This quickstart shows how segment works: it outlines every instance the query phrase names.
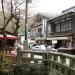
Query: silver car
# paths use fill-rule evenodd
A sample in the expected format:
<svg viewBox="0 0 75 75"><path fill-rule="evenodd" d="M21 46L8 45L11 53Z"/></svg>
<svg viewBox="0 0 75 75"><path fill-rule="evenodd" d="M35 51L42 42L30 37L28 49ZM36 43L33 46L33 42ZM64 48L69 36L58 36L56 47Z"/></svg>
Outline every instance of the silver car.
<svg viewBox="0 0 75 75"><path fill-rule="evenodd" d="M46 49L47 48L43 45L39 45L37 44L35 45L34 45L30 48L34 51L45 51Z"/></svg>

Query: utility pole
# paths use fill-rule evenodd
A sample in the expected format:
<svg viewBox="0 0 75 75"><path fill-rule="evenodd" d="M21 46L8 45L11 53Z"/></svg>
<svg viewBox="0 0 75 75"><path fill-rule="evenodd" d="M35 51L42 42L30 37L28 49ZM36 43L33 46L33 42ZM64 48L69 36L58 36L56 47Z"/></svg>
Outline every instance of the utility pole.
<svg viewBox="0 0 75 75"><path fill-rule="evenodd" d="M25 49L28 49L28 45L27 42L28 44L27 39L27 18L28 6L28 0L26 0L25 5L25 40L24 45L25 43Z"/></svg>
<svg viewBox="0 0 75 75"><path fill-rule="evenodd" d="M26 0L25 5L25 49L28 49L28 36L27 35L28 31L27 26L28 28L27 24L28 26L27 21L28 9L28 3L31 3L31 0Z"/></svg>

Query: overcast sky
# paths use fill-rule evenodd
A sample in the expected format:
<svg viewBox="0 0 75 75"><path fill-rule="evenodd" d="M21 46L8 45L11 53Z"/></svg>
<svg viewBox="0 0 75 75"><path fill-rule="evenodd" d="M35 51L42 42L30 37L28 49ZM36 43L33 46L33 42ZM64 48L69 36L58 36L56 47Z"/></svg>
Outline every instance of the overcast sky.
<svg viewBox="0 0 75 75"><path fill-rule="evenodd" d="M32 3L35 8L34 10L37 12L50 13L57 13L58 14L62 12L62 10L64 10L70 7L75 6L75 0L34 0L34 2ZM34 11L33 10L33 12L34 12Z"/></svg>
<svg viewBox="0 0 75 75"><path fill-rule="evenodd" d="M32 0L32 3L29 4L29 8L28 13L31 14L40 13L38 12L45 13L54 13L59 14L64 10L73 6L75 6L75 0ZM22 7L20 5L20 9L21 8L25 9L25 4L24 6L25 2L24 4L23 2ZM0 7L1 9L1 5L0 3ZM6 1L7 1L8 0L6 0Z"/></svg>

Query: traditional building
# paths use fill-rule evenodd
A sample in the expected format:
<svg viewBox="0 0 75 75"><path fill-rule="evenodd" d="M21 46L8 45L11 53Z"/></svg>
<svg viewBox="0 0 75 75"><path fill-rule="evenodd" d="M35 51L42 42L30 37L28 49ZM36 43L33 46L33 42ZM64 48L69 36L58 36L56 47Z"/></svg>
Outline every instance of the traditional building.
<svg viewBox="0 0 75 75"><path fill-rule="evenodd" d="M34 23L32 24L31 29L31 38L37 41L42 44L45 44L46 36L46 31L47 33L46 29L47 31L46 27L47 25L47 21L50 19L48 17L40 14L37 14L37 17Z"/></svg>
<svg viewBox="0 0 75 75"><path fill-rule="evenodd" d="M47 32L47 40L57 41L56 47L58 48L61 47L66 48L70 48L68 49L73 48L71 49L75 48L75 12L68 12L68 13L61 15L48 21Z"/></svg>

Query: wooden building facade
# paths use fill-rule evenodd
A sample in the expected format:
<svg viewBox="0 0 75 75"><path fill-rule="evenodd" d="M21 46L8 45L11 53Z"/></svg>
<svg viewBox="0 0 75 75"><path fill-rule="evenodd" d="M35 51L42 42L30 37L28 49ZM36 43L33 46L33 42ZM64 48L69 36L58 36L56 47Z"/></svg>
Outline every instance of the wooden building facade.
<svg viewBox="0 0 75 75"><path fill-rule="evenodd" d="M52 40L57 40L57 48L61 47L64 48L74 49L75 47L75 12L70 12L65 14L64 14L50 20L49 19L47 26L48 24L47 29L47 38L45 39L49 40L54 41Z"/></svg>

